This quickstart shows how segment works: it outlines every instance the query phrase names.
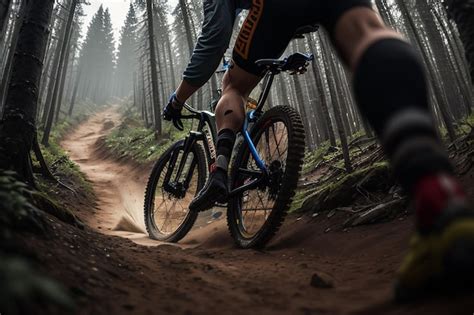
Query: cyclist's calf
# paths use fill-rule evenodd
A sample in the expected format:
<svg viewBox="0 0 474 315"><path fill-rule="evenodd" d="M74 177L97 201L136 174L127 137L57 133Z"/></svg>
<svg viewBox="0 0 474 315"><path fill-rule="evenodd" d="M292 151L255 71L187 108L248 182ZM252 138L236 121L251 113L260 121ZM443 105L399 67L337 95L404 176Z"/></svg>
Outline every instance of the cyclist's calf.
<svg viewBox="0 0 474 315"><path fill-rule="evenodd" d="M260 77L251 74L245 71L236 65L234 65L225 75L223 81L223 89L222 96L216 108L216 119L218 130L229 129L235 132L240 131L245 117L244 105L250 93L260 81Z"/></svg>

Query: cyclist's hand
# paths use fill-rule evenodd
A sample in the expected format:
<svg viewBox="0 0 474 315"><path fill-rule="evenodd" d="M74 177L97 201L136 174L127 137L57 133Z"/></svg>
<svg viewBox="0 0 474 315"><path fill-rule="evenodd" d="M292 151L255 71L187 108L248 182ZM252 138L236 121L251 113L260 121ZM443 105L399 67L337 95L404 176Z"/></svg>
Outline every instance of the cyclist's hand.
<svg viewBox="0 0 474 315"><path fill-rule="evenodd" d="M179 101L176 96L176 93L173 93L171 96L169 101L163 112L163 116L164 120L171 121L173 122L173 124L178 130L183 131L184 127L181 118L181 112L184 104L180 102Z"/></svg>

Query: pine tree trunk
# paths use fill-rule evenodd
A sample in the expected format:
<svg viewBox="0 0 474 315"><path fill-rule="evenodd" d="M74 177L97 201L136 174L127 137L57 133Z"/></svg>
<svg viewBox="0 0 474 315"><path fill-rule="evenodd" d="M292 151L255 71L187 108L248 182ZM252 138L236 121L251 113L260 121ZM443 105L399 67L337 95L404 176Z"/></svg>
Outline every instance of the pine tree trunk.
<svg viewBox="0 0 474 315"><path fill-rule="evenodd" d="M173 88L176 88L177 87L177 83L175 74L174 57L173 53L171 51L171 43L170 38L168 33L166 33L165 36L166 41L165 44L169 58L169 64L171 76L171 84Z"/></svg>
<svg viewBox="0 0 474 315"><path fill-rule="evenodd" d="M70 52L71 54L71 49L75 48L73 48L67 49L65 60L64 68L62 71L62 73L60 81L60 85L58 93L56 109L55 110L54 120L55 124L58 122L59 116L61 110L63 97L64 89L66 81L66 75L68 71L70 62L69 63ZM69 38L69 45L67 46L70 46L70 42L71 38Z"/></svg>
<svg viewBox="0 0 474 315"><path fill-rule="evenodd" d="M17 19L15 22L12 38L10 43L10 47L5 66L2 76L2 80L0 86L0 104L4 104L7 93L8 85L10 81L12 73L13 60L20 34L21 28L23 24L26 12L27 12L29 3L30 0L23 0L20 5L19 12Z"/></svg>
<svg viewBox="0 0 474 315"><path fill-rule="evenodd" d="M470 70L471 80L474 85L474 0L447 0L446 2L450 16L456 24L459 31L460 37L465 49L466 57L468 61Z"/></svg>
<svg viewBox="0 0 474 315"><path fill-rule="evenodd" d="M321 103L320 101L321 110L323 114L323 118L326 124L326 130L330 141L330 145L334 147L336 146L336 141L334 129L330 116L329 112L328 101L326 94L324 90L324 83L320 71L318 70L316 62L312 62L313 71L318 90L320 91L320 95ZM316 48L313 44L311 47L312 52L316 57L318 54ZM324 57L322 54L319 59L324 61Z"/></svg>
<svg viewBox="0 0 474 315"><path fill-rule="evenodd" d="M54 53L54 56L52 64L52 68L49 77L49 81L47 89L47 94L41 120L41 125L44 126L47 124L48 117L51 110L51 105L54 91L56 83L56 80L61 60L61 46L63 46L64 40L67 34L65 24L67 22L63 21L59 22L59 28L61 31L58 38ZM57 14L61 15L61 12Z"/></svg>
<svg viewBox="0 0 474 315"><path fill-rule="evenodd" d="M433 83L434 87L433 91L436 95L438 100L440 100L443 102L438 107L446 127L450 140L454 141L456 137L456 133L450 116L447 107L447 100L443 90L440 84L440 80L439 75L435 72L435 67L432 63L432 60L428 52L423 43L424 43L420 33L416 26L415 22L404 0L398 0L398 3L404 17L408 23L417 41L424 58L427 64L427 69L430 75L434 82Z"/></svg>
<svg viewBox="0 0 474 315"><path fill-rule="evenodd" d="M443 6L441 15L437 10L433 10L433 14L436 18L439 24L442 28L447 42L450 50L453 56L453 64L455 64L456 70L453 70L457 78L459 84L462 90L465 100L466 109L469 115L472 111L474 97L473 93L472 86L468 69L467 61L464 56L461 52L462 48L457 45L457 40L459 40L459 35L452 25L447 19L447 13Z"/></svg>
<svg viewBox="0 0 474 315"><path fill-rule="evenodd" d="M19 178L34 186L34 179L31 166L30 152L32 148L36 129L36 115L38 96L37 92L40 84L43 61L49 33L48 25L52 14L54 0L33 0L29 5L19 36L12 67L12 76L7 95L5 108L0 126L0 143L2 147L0 161L0 168L17 171Z"/></svg>
<svg viewBox="0 0 474 315"><path fill-rule="evenodd" d="M161 136L162 132L161 114L160 107L159 93L158 80L157 65L155 47L155 40L153 22L153 0L146 0L147 8L147 15L148 37L150 53L151 82L152 88L152 95L154 114L154 123L155 129L157 136Z"/></svg>
<svg viewBox="0 0 474 315"><path fill-rule="evenodd" d="M335 79L337 72L335 68L335 64L334 59L332 55L330 55L330 47L326 36L321 40L323 51L324 49L326 55L324 59L326 64L327 74L330 81L329 86L331 95L334 114L336 125L340 140L344 160L345 168L348 173L352 172L352 167L350 159L350 155L348 146L346 130L345 130L342 118L341 108L339 104L340 102L339 94L337 90L337 85Z"/></svg>
<svg viewBox="0 0 474 315"><path fill-rule="evenodd" d="M11 0L0 0L0 42L2 42L5 33L4 32L6 28L8 21L9 11L10 13Z"/></svg>
<svg viewBox="0 0 474 315"><path fill-rule="evenodd" d="M71 117L73 112L73 111L76 101L78 90L81 81L82 71L82 67L77 71L79 71L77 75L77 76L73 92L71 99L70 108L69 106L68 116Z"/></svg>
<svg viewBox="0 0 474 315"><path fill-rule="evenodd" d="M11 42L15 28L15 17L17 9L16 10L16 5L12 4L10 11L7 16L6 23L4 30L3 29L4 34L0 34L0 37L2 37L2 40L0 42L0 56L2 56L2 59L0 61L0 73L3 73L3 71L6 65L6 58L4 58L9 50L9 45ZM12 16L11 21L10 19L10 15Z"/></svg>
<svg viewBox="0 0 474 315"><path fill-rule="evenodd" d="M50 83L55 86L54 87L52 95L51 102L49 105L48 117L47 118L41 143L46 146L50 145L49 144L49 138L54 118L56 106L58 99L59 91L62 84L63 72L65 65L68 61L67 55L68 57L70 39L72 34L72 26L73 24L75 11L77 6L78 0L71 0L65 29L64 31L64 35L62 38L62 42L58 64L57 70L54 77L52 77L53 82Z"/></svg>

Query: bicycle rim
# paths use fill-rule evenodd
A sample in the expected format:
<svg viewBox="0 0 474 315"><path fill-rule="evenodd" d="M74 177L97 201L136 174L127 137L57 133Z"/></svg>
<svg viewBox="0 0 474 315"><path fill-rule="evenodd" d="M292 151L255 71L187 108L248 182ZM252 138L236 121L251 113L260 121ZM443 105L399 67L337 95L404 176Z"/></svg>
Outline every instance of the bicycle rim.
<svg viewBox="0 0 474 315"><path fill-rule="evenodd" d="M233 200L229 215L229 227L238 244L243 247L255 247L263 245L269 240L278 229L288 209L296 187L302 163L304 148L304 131L298 114L290 108L285 106L280 106L270 110L259 120L253 129L252 139L262 159L270 171L270 179L263 185L253 190L248 191ZM242 167L253 170L258 170L256 162L244 144L240 151L235 170ZM252 180L236 173L233 177L233 185L239 186Z"/></svg>
<svg viewBox="0 0 474 315"><path fill-rule="evenodd" d="M186 235L196 220L197 213L190 212L189 205L197 193L202 187L204 183L205 169L205 164L201 159L202 150L196 144L189 154L186 160L184 169L179 178L177 176L177 172L178 166L183 157L182 145L176 145L173 150L167 152L160 160L152 173L148 187L147 186L145 216L149 233L152 238L173 242L177 241ZM171 173L170 181L177 182L184 182L186 176L190 176L189 187L182 196L177 196L165 189L165 178L168 171ZM173 152L178 154L176 163L172 169L170 163Z"/></svg>

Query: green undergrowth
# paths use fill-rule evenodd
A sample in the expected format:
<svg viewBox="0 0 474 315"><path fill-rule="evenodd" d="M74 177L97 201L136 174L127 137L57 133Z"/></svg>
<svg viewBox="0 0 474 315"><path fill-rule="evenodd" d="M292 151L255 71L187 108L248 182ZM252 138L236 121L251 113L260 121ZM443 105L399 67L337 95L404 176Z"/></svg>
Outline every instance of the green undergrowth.
<svg viewBox="0 0 474 315"><path fill-rule="evenodd" d="M382 168L388 170L388 164L384 162L375 163L369 166L365 166L359 169L355 169L352 173L346 173L344 166L344 162L340 145L340 141L338 140L335 147L331 146L328 140L319 145L315 150L306 152L303 165L301 185L297 189L290 211L292 212L309 210L308 204L308 200L315 201L318 197L325 198L324 194L337 191L337 187L342 186L347 186L347 183L353 181L354 178L358 178L374 169ZM339 170L342 174L336 177L326 178L323 174L317 175L323 177L318 180L318 184L308 185L306 178L319 170L325 173L328 167ZM360 150L366 150L369 145L373 145L375 141L367 141L360 145L351 145L349 149L352 163L365 154L371 154L369 150L365 153ZM349 137L350 144L352 140L364 139L364 133L360 132ZM336 199L335 193L332 193ZM310 180L314 181L315 177Z"/></svg>
<svg viewBox="0 0 474 315"><path fill-rule="evenodd" d="M302 185L298 188L290 211L310 211L315 212L328 210L332 207L339 207L348 205L356 199L357 193L356 185L366 176L369 181L371 176L375 179L379 178L380 182L368 188L379 189L384 188L389 190L388 184L395 184L392 178L389 174L389 164L385 161L374 163L355 170L349 174L344 171L338 177L323 178L313 185L307 185L303 183L305 177L309 176L319 169L326 167L343 170L345 168L339 141L336 147L331 147L328 140L312 151L306 151L302 173ZM474 125L474 114L471 115L458 122L455 126L459 138L472 132ZM350 154L353 165L356 157L361 154L361 149L366 149L369 144L365 143L361 145L354 145L350 146ZM350 137L349 141L363 137L363 133L359 133ZM441 129L441 133L447 141L447 133L445 129ZM472 137L465 140L468 141L468 146L472 141Z"/></svg>
<svg viewBox="0 0 474 315"><path fill-rule="evenodd" d="M387 161L382 161L354 171L351 173L347 173L312 186L299 188L294 198L291 211L305 212L309 211L314 212L320 212L329 210L338 207L350 205L358 197L357 187L359 186L369 191L374 191L382 189L389 189L394 183L390 180L386 181L389 176L389 166Z"/></svg>
<svg viewBox="0 0 474 315"><path fill-rule="evenodd" d="M305 155L303 167L302 172L302 174L306 174L314 170L315 166L323 159L324 159L330 147L329 141L326 141L313 151L307 151Z"/></svg>
<svg viewBox="0 0 474 315"><path fill-rule="evenodd" d="M456 131L457 136L464 135L471 132L474 127L474 113L471 114L454 123L455 133ZM444 126L439 129L441 135L445 141L450 142L450 141L447 130Z"/></svg>
<svg viewBox="0 0 474 315"><path fill-rule="evenodd" d="M185 138L191 127L191 122L184 121L184 131L180 131L173 127L173 125L167 122L164 123L162 135L157 137L154 129L144 127L144 123L139 119L137 115L132 112L123 113L125 117L120 125L113 129L111 133L105 138L105 144L108 150L121 157L129 158L139 163L146 163L157 160L164 151L177 141Z"/></svg>
<svg viewBox="0 0 474 315"><path fill-rule="evenodd" d="M49 200L53 208L56 208L56 214L62 210L68 211L69 206L74 202L65 202L65 197L71 197L66 200L73 199L77 197L90 200L94 200L93 188L79 168L69 157L60 144L61 140L78 125L86 119L97 110L101 108L90 104L83 105L78 109L73 117L64 118L54 126L50 134L49 143L48 147L40 144L41 151L50 171L60 183L56 183L50 179L41 176L37 176L37 183L40 196ZM33 154L33 165L35 170L39 172L41 167ZM42 130L38 131L38 139L42 139Z"/></svg>

